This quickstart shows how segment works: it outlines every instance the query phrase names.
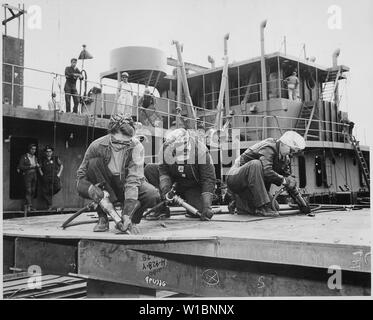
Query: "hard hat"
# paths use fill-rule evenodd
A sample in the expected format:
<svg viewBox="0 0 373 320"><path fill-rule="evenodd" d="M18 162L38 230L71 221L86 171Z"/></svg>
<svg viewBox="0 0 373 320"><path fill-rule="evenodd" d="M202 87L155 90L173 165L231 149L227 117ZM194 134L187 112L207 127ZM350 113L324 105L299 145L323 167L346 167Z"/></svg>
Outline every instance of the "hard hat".
<svg viewBox="0 0 373 320"><path fill-rule="evenodd" d="M122 72L121 76L123 77L124 76L129 77L129 74L126 72Z"/></svg>
<svg viewBox="0 0 373 320"><path fill-rule="evenodd" d="M179 128L168 132L165 135L165 139L167 143L171 143L176 141L179 142L188 142L190 137L188 131L183 128Z"/></svg>
<svg viewBox="0 0 373 320"><path fill-rule="evenodd" d="M304 138L296 132L294 131L287 131L280 137L279 141L288 146L295 152L299 151L304 149L306 145Z"/></svg>

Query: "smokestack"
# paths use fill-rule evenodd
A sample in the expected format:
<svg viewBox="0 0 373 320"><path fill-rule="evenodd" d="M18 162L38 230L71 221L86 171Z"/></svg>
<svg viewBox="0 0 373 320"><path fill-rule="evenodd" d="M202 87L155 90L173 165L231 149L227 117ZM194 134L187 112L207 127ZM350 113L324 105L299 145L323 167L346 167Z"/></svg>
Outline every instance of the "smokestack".
<svg viewBox="0 0 373 320"><path fill-rule="evenodd" d="M337 49L333 52L332 59L333 67L337 67L338 65L338 58L340 54L340 50L339 48Z"/></svg>
<svg viewBox="0 0 373 320"><path fill-rule="evenodd" d="M260 30L261 50L261 68L262 88L262 100L265 101L267 100L267 91L266 74L265 59L264 40L264 28L266 27L267 21L268 20L264 20L261 24L260 26Z"/></svg>
<svg viewBox="0 0 373 320"><path fill-rule="evenodd" d="M211 68L215 68L215 61L213 57L209 55L208 57L208 61L211 65Z"/></svg>

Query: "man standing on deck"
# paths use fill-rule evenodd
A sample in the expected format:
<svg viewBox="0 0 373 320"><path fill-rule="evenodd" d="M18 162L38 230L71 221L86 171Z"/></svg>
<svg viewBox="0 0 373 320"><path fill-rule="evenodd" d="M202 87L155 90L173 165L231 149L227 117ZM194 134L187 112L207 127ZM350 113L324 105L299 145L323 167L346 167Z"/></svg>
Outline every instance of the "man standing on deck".
<svg viewBox="0 0 373 320"><path fill-rule="evenodd" d="M287 83L289 100L296 100L298 99L297 95L299 83L299 80L297 76L297 72L295 70L292 74L292 75L285 79L286 83Z"/></svg>
<svg viewBox="0 0 373 320"><path fill-rule="evenodd" d="M290 175L290 154L297 152L305 148L305 142L304 138L294 131L287 131L277 140L273 138L266 139L248 148L235 162L228 174L227 181L228 188L235 194L236 206L238 213L246 213L263 216L277 216L280 214L271 207L271 200L268 192L272 183L278 186L284 185L290 189L295 188L296 184L295 178Z"/></svg>
<svg viewBox="0 0 373 320"><path fill-rule="evenodd" d="M139 224L145 210L154 206L160 201L159 193L157 189L144 180L144 149L139 140L134 137L135 130L132 118L127 117L123 114L116 114L111 117L108 130L108 134L92 142L86 152L83 160L77 172L77 188L78 192L82 197L94 200L98 204L97 211L99 218L98 224L94 228L95 233L109 230L109 221L107 215L116 214L113 203L120 201L123 205L122 214L122 218L124 229L119 231L132 230L133 224ZM108 199L104 192L97 184L104 183L105 190L108 194Z"/></svg>
<svg viewBox="0 0 373 320"><path fill-rule="evenodd" d="M72 57L71 62L71 66L69 66L65 68L65 72L66 80L64 88L65 94L66 112L71 112L71 96L73 99L74 105L73 110L74 114L78 112L78 108L79 100L76 84L77 79L83 79L83 75L82 77L80 70L76 67L77 63L77 59Z"/></svg>
<svg viewBox="0 0 373 320"><path fill-rule="evenodd" d="M171 190L173 183L176 183L176 193L182 197L186 202L196 208L201 214L201 220L209 220L213 217L212 204L216 180L215 169L210 154L206 146L199 140L197 135L193 136L186 130L181 128L173 131L166 137L166 140L161 148L159 156L160 164L148 164L145 168L145 176L150 183L160 189L162 199L164 200L167 193ZM166 207L154 214L152 218L156 219L162 216L169 217L169 209ZM200 218L189 213L186 216L193 218Z"/></svg>
<svg viewBox="0 0 373 320"><path fill-rule="evenodd" d="M34 144L30 144L28 147L28 152L21 157L17 168L17 171L23 174L24 179L25 193L25 211L32 211L32 199L35 195L37 183L37 170L40 174L40 166L38 160L36 156L37 146Z"/></svg>

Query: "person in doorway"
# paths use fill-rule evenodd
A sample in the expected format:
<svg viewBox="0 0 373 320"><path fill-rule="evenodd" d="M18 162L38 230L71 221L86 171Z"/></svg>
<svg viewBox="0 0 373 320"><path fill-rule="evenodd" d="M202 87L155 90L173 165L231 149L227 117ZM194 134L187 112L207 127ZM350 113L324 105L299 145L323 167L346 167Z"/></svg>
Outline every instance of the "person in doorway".
<svg viewBox="0 0 373 320"><path fill-rule="evenodd" d="M44 155L41 159L41 165L42 187L42 191L43 199L46 201L48 210L51 211L52 209L52 200L53 196L60 191L62 186L60 178L63 170L63 165L61 161L58 156L53 155L54 150L51 146L47 145L44 150Z"/></svg>
<svg viewBox="0 0 373 320"><path fill-rule="evenodd" d="M73 110L74 113L77 113L78 111L79 100L78 93L76 86L76 82L78 78L83 80L83 77L80 71L76 66L77 64L77 59L72 57L71 61L71 65L65 68L65 72L66 80L64 88L65 94L66 112L71 112L71 99L72 97L74 103Z"/></svg>
<svg viewBox="0 0 373 320"><path fill-rule="evenodd" d="M221 186L220 191L221 189L221 193L218 200L220 205L229 205L233 200L232 196L228 190L227 185L224 183L222 183Z"/></svg>
<svg viewBox="0 0 373 320"><path fill-rule="evenodd" d="M201 213L201 220L207 220L211 219L213 215L212 206L213 197L215 190L216 177L214 165L208 149L198 138L191 135L187 130L181 128L171 131L161 148L159 156L160 164L148 164L145 168L145 176L148 181L159 189L163 200L171 189L173 184L176 183L176 193L182 197L186 202L196 208ZM166 207L164 210L160 210L154 214L153 218L156 219L162 216L170 216ZM187 216L193 218L200 218L200 217L187 212Z"/></svg>
<svg viewBox="0 0 373 320"><path fill-rule="evenodd" d="M128 81L129 75L126 71L121 74L121 80L118 89L118 94L117 92L118 97L117 102L117 113L122 113L127 117L131 117L132 115L133 99L133 93L131 84Z"/></svg>
<svg viewBox="0 0 373 320"><path fill-rule="evenodd" d="M36 144L30 144L28 147L28 152L21 156L17 169L18 172L22 174L24 178L25 196L25 205L24 209L29 212L29 211L33 210L32 203L32 198L35 196L37 184L37 176L38 170L40 174L40 166L37 159L36 154L37 148Z"/></svg>
<svg viewBox="0 0 373 320"><path fill-rule="evenodd" d="M146 181L144 175L144 147L135 136L135 130L133 119L122 114L115 114L111 118L109 123L108 134L92 142L86 152L83 160L77 172L77 190L80 196L93 200L98 204L97 211L99 218L98 222L94 229L95 233L109 230L109 221L107 215L116 214L113 204L118 201L123 204L121 217L123 222L123 228L121 232L131 231L136 232L135 225L140 223L143 214L146 209L154 207L161 200L157 189ZM104 184L106 195L102 189L97 185L101 183Z"/></svg>
<svg viewBox="0 0 373 320"><path fill-rule="evenodd" d="M304 138L294 131L286 131L279 139L269 138L255 144L247 149L235 162L233 166L228 173L227 182L228 189L234 194L237 212L263 216L279 216L278 212L271 207L271 198L268 192L272 184L279 186L283 185L290 189L295 188L296 184L295 178L290 175L290 155L305 148L305 142Z"/></svg>
<svg viewBox="0 0 373 320"><path fill-rule="evenodd" d="M298 100L297 93L298 92L299 80L297 76L297 72L295 71L294 71L291 76L287 77L285 80L286 84L287 83L289 99L292 100Z"/></svg>

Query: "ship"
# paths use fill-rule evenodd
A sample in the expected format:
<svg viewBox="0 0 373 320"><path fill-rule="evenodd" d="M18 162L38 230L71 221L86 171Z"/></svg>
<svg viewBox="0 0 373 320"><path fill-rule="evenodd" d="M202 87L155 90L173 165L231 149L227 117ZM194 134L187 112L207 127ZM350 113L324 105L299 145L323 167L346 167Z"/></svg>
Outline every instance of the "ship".
<svg viewBox="0 0 373 320"><path fill-rule="evenodd" d="M182 47L178 41L172 41L178 58L167 57L159 48L130 46L113 49L110 54L110 69L102 72L98 81L88 80L86 71L79 85L79 113L63 113L63 74L24 66L24 38L3 34L3 234L3 257L4 275L16 272L26 273L37 265L43 275L49 274L75 277L87 280L87 297L132 297L221 296L246 297L255 296L370 295L370 199L369 149L354 137L348 115L340 109L341 92L339 88L350 72L349 66L338 64L339 48L331 54L331 67L319 66L313 58L300 59L282 52L264 53L264 21L258 29L261 35L261 56L237 62L229 62L228 48L229 34L224 36L224 66L216 66L213 58L209 56L209 67L183 61ZM68 229L60 227L66 219L87 204L76 192L76 171L90 142L106 134L110 117L118 108L116 89L123 71L128 72L133 91L132 117L138 122L137 133L145 147L147 163L157 162L157 153L165 131L181 127L203 133L214 161L217 178L223 183L236 157L249 147L268 137L279 138L285 131L292 130L303 136L306 142L305 150L291 159L291 168L298 181L302 197L318 209L313 217L289 211L293 206L285 193L280 204L286 213L277 218L246 216L228 213L226 206L219 206L222 212L208 222L194 221L184 217L185 208L171 207L172 218L162 221L141 221L139 235L96 234L92 232L92 222L96 221L96 213L90 212L82 213ZM47 210L39 193L34 200L35 211L23 210L22 176L17 172L18 160L31 142L39 147L51 144L63 163L62 190L53 197L54 211ZM140 123L142 108L137 104L145 87L152 89L156 103L153 112L160 121L157 125ZM55 92L57 98L52 99L54 109L24 105L24 91L31 88L48 98ZM25 73L45 74L51 78L51 88L38 88L38 84L24 82ZM299 81L296 97L291 97L286 79L296 70ZM338 270L343 272L343 285L328 285L329 276ZM79 58L82 63L91 56L84 45ZM25 15L24 10L4 5L5 9Z"/></svg>

